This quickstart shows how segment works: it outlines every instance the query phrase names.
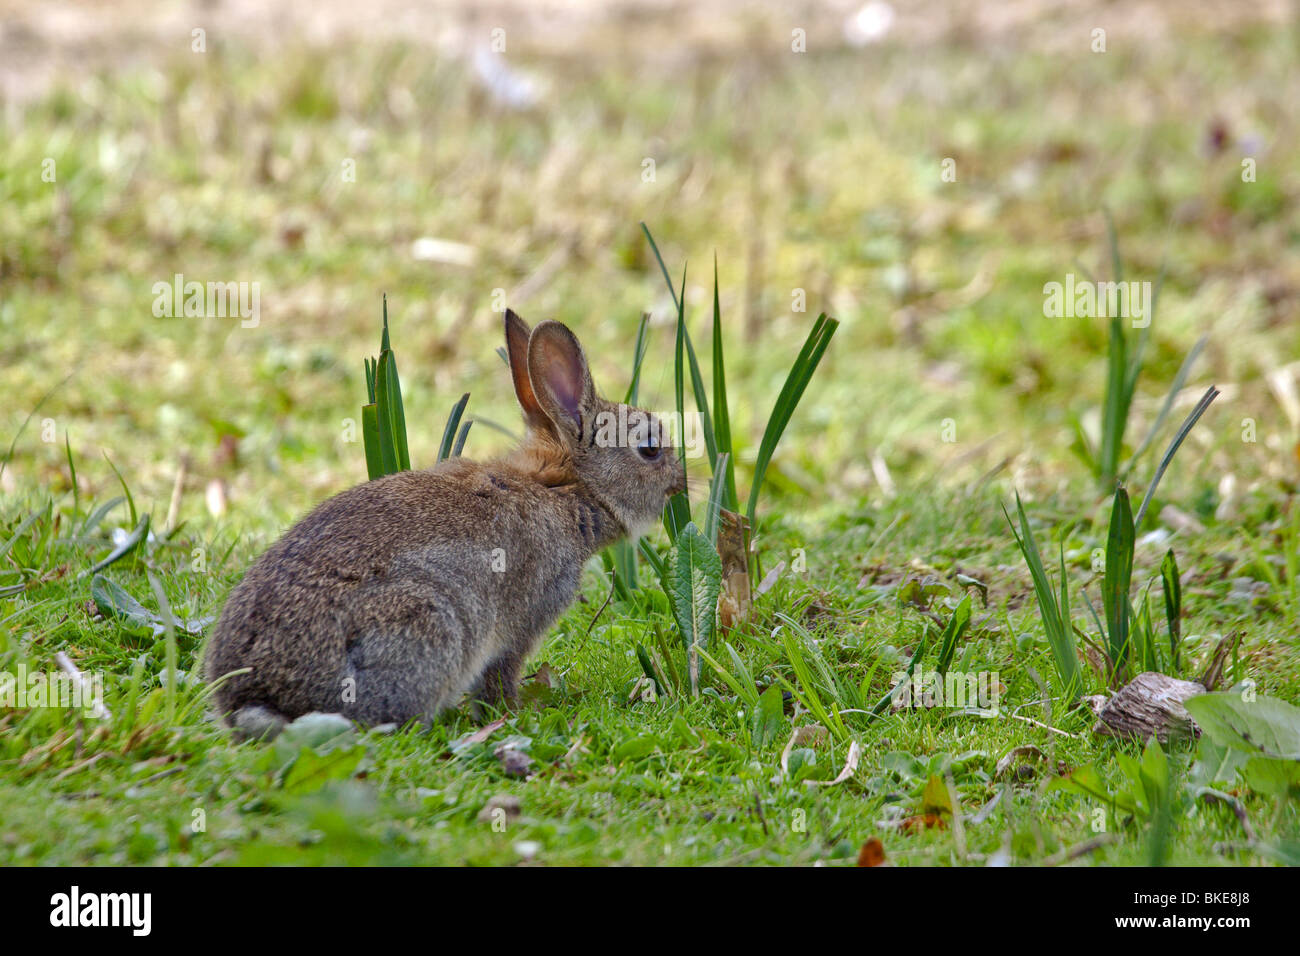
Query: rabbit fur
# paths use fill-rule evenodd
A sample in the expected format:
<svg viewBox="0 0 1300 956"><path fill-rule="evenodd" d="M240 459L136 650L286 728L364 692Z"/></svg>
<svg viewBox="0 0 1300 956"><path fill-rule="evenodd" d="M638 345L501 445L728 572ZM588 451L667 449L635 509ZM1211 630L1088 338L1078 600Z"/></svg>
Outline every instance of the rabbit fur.
<svg viewBox="0 0 1300 956"><path fill-rule="evenodd" d="M245 736L272 737L287 721L310 712L335 712L367 725L430 719L471 691L492 704L513 702L522 663L575 596L584 563L597 551L649 525L660 515L668 498L685 487L685 470L653 415L625 408L626 420L646 423L631 441L601 441L599 425L620 413L620 405L597 397L582 346L566 326L549 320L532 329L509 310L504 325L511 375L528 431L516 451L486 463L451 458L428 470L399 472L361 484L320 504L259 558L229 596L204 656L218 714Z"/></svg>

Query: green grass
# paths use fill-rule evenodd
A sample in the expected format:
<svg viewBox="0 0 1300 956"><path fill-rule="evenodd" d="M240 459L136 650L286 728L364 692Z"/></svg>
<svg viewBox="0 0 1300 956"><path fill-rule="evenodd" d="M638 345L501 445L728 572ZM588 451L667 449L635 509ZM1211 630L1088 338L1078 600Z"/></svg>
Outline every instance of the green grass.
<svg viewBox="0 0 1300 956"><path fill-rule="evenodd" d="M1278 251L1296 242L1297 152L1295 46L1285 32L1247 29L1225 41L1186 26L1176 45L1069 60L1031 50L985 58L958 46L765 60L741 80L727 57L671 68L532 57L557 85L547 114L484 116L460 65L403 44L289 51L269 60L233 45L221 56L104 76L93 106L63 90L6 119L0 149L0 340L7 402L0 413L4 445L31 414L0 480L0 671L57 669L57 652L105 680L108 721L55 709L0 711L0 864L322 862L770 863L848 862L875 835L893 864L1041 863L1090 838L1102 800L1048 786L1062 770L1091 767L1111 795L1127 791L1142 746L1091 734L1092 716L1063 700L1029 574L1002 513L1018 489L1052 577L1060 563L1097 603L1112 499L1077 455L1076 421L1099 447L1109 358L1106 321L1044 319L1042 285L1069 273L1110 274L1103 207L1113 212L1128 279L1165 279L1116 462L1130 461L1194 342L1209 337L1186 386L1192 399L1213 381L1226 391L1189 436L1136 535L1133 600L1155 581L1171 544L1183 576L1179 676L1196 676L1221 634L1245 633L1226 682L1254 681L1259 694L1297 702L1297 435L1264 380L1299 349L1296 280ZM653 409L674 406L674 308L638 223L651 223L667 263L689 260L686 319L697 344L712 340L711 254L717 251L735 485L751 488L769 413L814 316L824 310L842 323L767 470L758 509L758 579L784 561L788 567L756 602L750 631L719 635L710 654L729 674L753 677L740 693L706 663L700 696L647 697L635 646L682 652L668 600L652 583L614 598L597 562L529 669L549 674L485 744L451 747L483 724L461 707L427 730L363 735L310 750L237 744L207 718L198 672L202 627L253 559L322 497L363 479L361 358L373 355L379 294L387 292L412 463L437 460L449 409L469 390L467 457L488 456L519 430L492 303L498 287L525 319L561 318L580 334L604 393L622 396L648 308L638 398ZM1104 814L1113 841L1080 859L1085 864L1257 864L1283 860L1300 832L1296 800L1237 787L1255 843L1229 807L1192 796L1193 754L1176 744L1167 757L1175 797L1153 815ZM997 672L1001 717L879 707L897 671ZM263 321L153 318L151 285L178 272L191 279L261 282ZM1183 63L1211 63L1233 94L1232 129L1266 139L1256 191L1239 181L1237 156L1202 149L1204 95ZM100 570L145 612L113 620L97 615L90 574L135 530L138 542ZM474 245L473 267L416 261L410 245L426 235ZM963 827L898 827L933 805L949 775ZM1030 743L1045 752L1033 777L994 780L998 759ZM498 833L478 815L495 794L517 795L521 814ZM492 749L510 739L533 759L528 780L510 777ZM1205 527L1146 540L1170 504ZM789 690L786 713L751 715L753 692ZM784 749L794 725L823 722L831 729L823 742ZM942 636L967 592L972 620L951 643ZM1157 124L1134 120L1157 88L1169 113ZM856 741L859 769L840 785L809 786L838 774ZM437 110L394 111L394 88ZM1076 589L1069 604L1074 624L1095 631ZM1135 499L1156 462L1149 456L1128 480ZM174 525L168 515L180 462L187 462ZM225 513L204 506L211 485L225 487ZM959 181L941 183L939 162L955 155ZM40 181L43 157L57 159L58 183ZM657 158L657 182L641 182L643 157ZM859 89L908 108L862 105ZM345 157L358 159L355 184L338 176ZM1085 694L1105 683L1081 661ZM805 290L808 312L791 312L793 289ZM753 107L738 138L736 102Z"/></svg>

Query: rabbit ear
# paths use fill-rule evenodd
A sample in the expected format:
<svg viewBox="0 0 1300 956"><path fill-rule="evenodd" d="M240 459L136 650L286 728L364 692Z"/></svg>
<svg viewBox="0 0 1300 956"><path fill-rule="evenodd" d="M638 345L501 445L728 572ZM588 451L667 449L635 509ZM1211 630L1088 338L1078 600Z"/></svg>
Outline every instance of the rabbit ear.
<svg viewBox="0 0 1300 956"><path fill-rule="evenodd" d="M507 309L504 322L508 360L515 390L526 421L529 427L554 434L554 427L550 419L539 404L530 380L528 364L528 348L531 331L526 322L511 310Z"/></svg>
<svg viewBox="0 0 1300 956"><path fill-rule="evenodd" d="M554 321L546 321L539 324L530 336L528 352L529 377L539 403L559 431L573 438L581 438L584 415L595 404L595 391L587 361L576 337L565 325Z"/></svg>

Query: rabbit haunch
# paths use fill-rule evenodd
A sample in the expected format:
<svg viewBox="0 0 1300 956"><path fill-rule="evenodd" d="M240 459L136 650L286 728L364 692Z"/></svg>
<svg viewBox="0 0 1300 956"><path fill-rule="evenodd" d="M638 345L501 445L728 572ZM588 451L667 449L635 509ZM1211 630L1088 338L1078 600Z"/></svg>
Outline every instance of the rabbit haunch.
<svg viewBox="0 0 1300 956"><path fill-rule="evenodd" d="M575 596L583 565L594 553L658 518L669 496L685 488L684 472L673 448L659 442L658 422L637 444L596 442L596 421L628 410L598 397L581 347L569 328L545 321L532 330L511 311L504 323L511 376L528 430L522 445L504 458L484 463L454 458L428 470L402 472L359 485L319 505L256 562L228 599L205 656L207 677L220 683L213 696L219 713L247 735L272 734L288 720L313 711L336 712L368 724L430 719L471 691L492 704L512 701L523 662Z"/></svg>

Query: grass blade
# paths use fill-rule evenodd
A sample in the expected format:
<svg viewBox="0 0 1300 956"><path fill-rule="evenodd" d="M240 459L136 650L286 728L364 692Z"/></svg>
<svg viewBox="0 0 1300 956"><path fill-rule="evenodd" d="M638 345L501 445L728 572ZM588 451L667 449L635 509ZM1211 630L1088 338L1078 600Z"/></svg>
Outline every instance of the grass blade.
<svg viewBox="0 0 1300 956"><path fill-rule="evenodd" d="M1179 572L1174 552L1172 548L1167 551L1161 565L1161 574L1167 625L1169 630L1169 638L1172 664L1175 671L1180 670L1181 616L1181 584Z"/></svg>
<svg viewBox="0 0 1300 956"><path fill-rule="evenodd" d="M1127 346L1120 317L1112 317L1110 324L1106 388L1103 407L1101 443L1099 450L1100 480L1103 486L1110 486L1116 479L1121 448L1130 405L1128 387L1129 368L1127 358Z"/></svg>
<svg viewBox="0 0 1300 956"><path fill-rule="evenodd" d="M1004 506L1004 514L1030 571L1042 620L1059 676L1071 701L1077 697L1082 687L1082 679L1073 631L1069 621L1063 618L1061 609L1044 567L1018 492L1016 498L1019 526L1019 533Z"/></svg>
<svg viewBox="0 0 1300 956"><path fill-rule="evenodd" d="M7 555L17 542L32 526L36 521L50 510L50 505L38 509L21 522L15 532L4 544L0 545L0 561Z"/></svg>
<svg viewBox="0 0 1300 956"><path fill-rule="evenodd" d="M643 312L638 328L634 349L634 357L632 378L624 399L624 403L630 405L637 405L641 372L643 361L648 345L648 326L650 314Z"/></svg>
<svg viewBox="0 0 1300 956"><path fill-rule="evenodd" d="M119 470L108 456L107 452L104 453L105 458L118 480L123 490L128 506L130 521L133 526L138 525L138 517L132 493L131 492Z"/></svg>
<svg viewBox="0 0 1300 956"><path fill-rule="evenodd" d="M1123 674L1130 650L1130 618L1131 610L1129 594L1133 564L1135 533L1130 501L1126 489L1121 485L1116 490L1109 526L1102 591L1103 609L1107 624L1108 650L1115 667L1117 680Z"/></svg>
<svg viewBox="0 0 1300 956"><path fill-rule="evenodd" d="M712 420L710 414L708 398L691 338L688 330L683 329L685 347L697 409L701 417L702 428L711 469L716 471L718 450L715 438ZM685 427L683 418L683 433Z"/></svg>
<svg viewBox="0 0 1300 956"><path fill-rule="evenodd" d="M658 263L673 300L674 307L680 311L681 307L669 273L655 242L646 224L643 220L640 225L650 245L655 258Z"/></svg>
<svg viewBox="0 0 1300 956"><path fill-rule="evenodd" d="M1208 336L1202 336L1194 345L1184 360L1158 414L1143 441L1133 455L1125 469L1125 475L1130 474L1134 465L1148 449L1165 422L1177 395L1183 388L1192 368L1208 340Z"/></svg>
<svg viewBox="0 0 1300 956"><path fill-rule="evenodd" d="M717 258L715 252L713 295L712 362L714 432L718 454L728 456L725 464L726 483L726 498L723 505L730 511L738 511L738 496L736 487L734 458L727 398L725 367L723 349L717 270Z"/></svg>
<svg viewBox="0 0 1300 956"><path fill-rule="evenodd" d="M97 508L86 520L78 533L77 538L83 540L94 530L111 511L126 500L125 496L117 496Z"/></svg>
<svg viewBox="0 0 1300 956"><path fill-rule="evenodd" d="M149 532L150 516L146 513L125 540L107 556L94 564L91 568L82 572L79 577L93 576L132 552L146 539Z"/></svg>
<svg viewBox="0 0 1300 956"><path fill-rule="evenodd" d="M367 471L370 481L380 477L386 473L384 469L379 431L377 403L372 403L362 407L362 421L363 441L367 466Z"/></svg>
<svg viewBox="0 0 1300 956"><path fill-rule="evenodd" d="M816 369L839 323L822 313L816 321L787 377L764 432L755 466L754 476L746 511L750 524L754 527L757 502L766 472L780 438Z"/></svg>
<svg viewBox="0 0 1300 956"><path fill-rule="evenodd" d="M449 415L440 444L437 461L440 462L452 456L454 443L463 413L471 394L467 392L463 394L453 407Z"/></svg>
<svg viewBox="0 0 1300 956"><path fill-rule="evenodd" d="M461 428L452 451L452 457L460 457L462 453L468 434L473 423L473 419L465 422Z"/></svg>
<svg viewBox="0 0 1300 956"><path fill-rule="evenodd" d="M80 512L78 484L75 465L70 445L70 434L65 430L65 450L69 470L71 486L74 498L73 513L74 520Z"/></svg>
<svg viewBox="0 0 1300 956"><path fill-rule="evenodd" d="M936 672L941 675L946 674L954 655L957 644L970 624L971 614L971 599L968 593L963 598L951 616L942 636Z"/></svg>
<svg viewBox="0 0 1300 956"><path fill-rule="evenodd" d="M725 492L725 476L729 455L723 453L718 460L718 467L715 468L706 505L704 532L706 538L716 547L722 502Z"/></svg>
<svg viewBox="0 0 1300 956"><path fill-rule="evenodd" d="M685 367L685 347L686 333L684 319L684 303L686 268L684 264L681 297L673 296L678 310L675 355L675 389L676 411L684 433ZM664 522L670 541L676 542L678 532L691 522L688 492L682 492L673 496L665 507ZM684 455L682 459L683 470L687 469Z"/></svg>
<svg viewBox="0 0 1300 956"><path fill-rule="evenodd" d="M1156 489L1170 463L1187 435L1220 392L1215 386L1211 386L1189 414L1167 449L1145 494L1134 523L1136 529L1140 529L1142 521Z"/></svg>

